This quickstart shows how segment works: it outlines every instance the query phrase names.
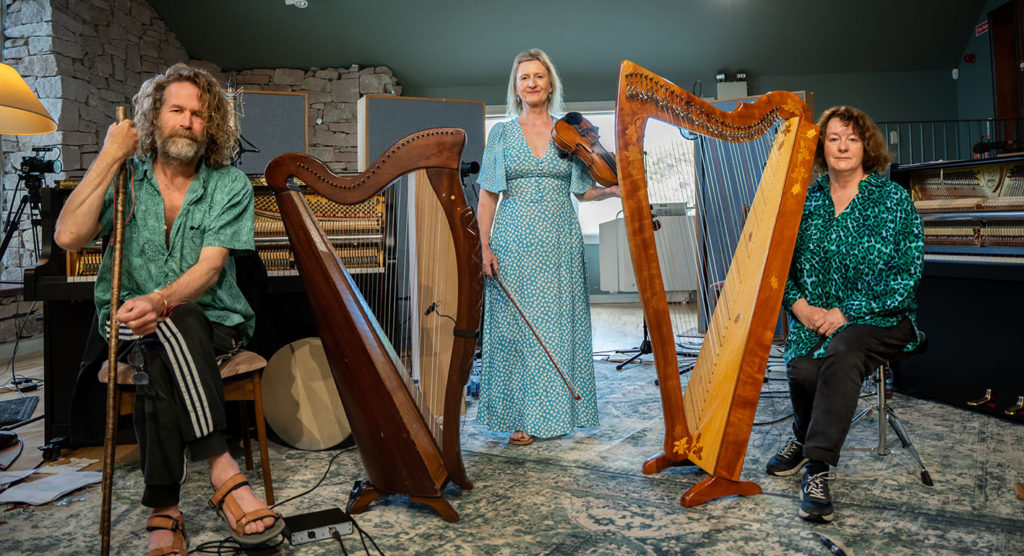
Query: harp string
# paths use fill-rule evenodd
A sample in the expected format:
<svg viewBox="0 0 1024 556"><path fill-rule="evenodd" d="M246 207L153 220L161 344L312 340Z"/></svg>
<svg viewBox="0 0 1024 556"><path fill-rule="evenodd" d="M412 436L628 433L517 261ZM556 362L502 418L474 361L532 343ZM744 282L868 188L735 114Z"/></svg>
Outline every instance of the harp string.
<svg viewBox="0 0 1024 556"><path fill-rule="evenodd" d="M700 400L694 407L705 408L710 397L714 375L710 372L721 356L728 315L734 314L731 300L738 299L745 276L739 267L735 279L726 281L725 277L734 256L750 258L749 245L738 241L748 210L755 227L760 227L760 212L752 209L752 204L778 128L777 122L758 138L738 144L699 134L693 142L681 139L649 148L644 156L650 203L683 202L689 207L683 215L683 226L674 227L664 226L655 233L659 257L667 279L671 273L697 273L681 278L684 284L697 283L696 304L687 302L689 296L683 292L669 300L670 318L678 352L696 354L692 345L688 348L684 340L693 337L703 342L706 347L687 386L687 394ZM672 245L693 246L693 249L673 249ZM691 212L695 221L693 227L686 224ZM693 422L699 422L703 416L698 410ZM713 310L720 301L723 305L722 311ZM666 291L671 292L671 284L665 282ZM661 121L648 121L649 126Z"/></svg>
<svg viewBox="0 0 1024 556"><path fill-rule="evenodd" d="M433 264L424 274L417 270L418 260L438 261L441 250L440 241L430 241L426 249L417 248L418 233L424 233L435 240L448 238L447 224L442 213L427 219L428 226L417 233L417 218L424 218L416 209L415 188L423 187L432 209L441 210L424 172L412 188L408 180L398 179L381 192L385 211L380 247L375 254L383 266L381 271L352 274L372 313L371 317L384 338L390 342L402 380L433 436L440 439L442 431L440 412L444 393L443 384L449 359L438 357L428 357L425 368L421 352L434 353L438 347L424 344L426 338L433 340L441 339L444 329L438 311L448 314L455 313L457 299L448 304L434 292L419 298L416 289L422 284L443 284L452 271ZM360 249L368 260L375 253L372 248L364 246ZM434 302L438 305L429 316L422 313Z"/></svg>
<svg viewBox="0 0 1024 556"><path fill-rule="evenodd" d="M723 263L713 268L716 277L732 273L725 279L718 302L723 305L716 308L715 300L709 299L708 310L713 311L707 334L712 340L709 344L721 348L711 352L695 376L704 384L693 390L687 389L686 397L697 403L689 403L694 424L701 423L712 406L710 402L714 373L703 368L716 369L724 346L722 340L735 323L752 301L746 282L760 277L752 275L758 266L742 263L753 259L763 252L761 246L768 238L765 219L776 211L764 205L773 202L773 196L757 194L779 128L777 124L769 132L753 141L737 145L719 141L708 150L717 164L711 168L716 171L705 175L724 184L719 190L724 191L723 216L718 245L710 246L716 252L721 253ZM734 164L724 164L731 159L736 160ZM742 157L736 156L742 146ZM748 238L765 238L760 241Z"/></svg>

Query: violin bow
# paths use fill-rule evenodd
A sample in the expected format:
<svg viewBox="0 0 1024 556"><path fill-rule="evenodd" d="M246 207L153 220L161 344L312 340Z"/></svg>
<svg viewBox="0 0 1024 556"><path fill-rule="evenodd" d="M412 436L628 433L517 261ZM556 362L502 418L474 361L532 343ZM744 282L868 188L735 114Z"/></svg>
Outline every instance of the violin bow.
<svg viewBox="0 0 1024 556"><path fill-rule="evenodd" d="M100 522L101 554L107 556L110 551L110 533L111 507L114 459L116 452L116 433L119 410L119 399L117 395L117 359L119 343L119 325L116 314L119 307L121 284L123 253L125 203L127 174L123 167L118 173L115 181L114 204L114 225L112 249L113 255L110 307L108 341L108 360L104 456L102 470L102 498ZM117 106L116 111L116 120L118 124L127 118L126 106Z"/></svg>
<svg viewBox="0 0 1024 556"><path fill-rule="evenodd" d="M521 317L538 342L559 375L572 396L576 400L582 399L575 391L569 380L563 373L546 347L538 333L530 323L526 316L502 282L495 273L491 278L495 281Z"/></svg>

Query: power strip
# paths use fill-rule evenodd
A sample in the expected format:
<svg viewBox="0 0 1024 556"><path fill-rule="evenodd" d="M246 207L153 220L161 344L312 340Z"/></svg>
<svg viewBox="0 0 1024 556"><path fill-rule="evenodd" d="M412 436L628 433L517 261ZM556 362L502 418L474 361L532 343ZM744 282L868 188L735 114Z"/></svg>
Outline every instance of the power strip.
<svg viewBox="0 0 1024 556"><path fill-rule="evenodd" d="M325 510L292 516L284 517L285 526L284 533L291 545L295 546L333 538L335 532L341 536L351 534L353 530L353 523L351 519L345 512L338 508L332 508Z"/></svg>

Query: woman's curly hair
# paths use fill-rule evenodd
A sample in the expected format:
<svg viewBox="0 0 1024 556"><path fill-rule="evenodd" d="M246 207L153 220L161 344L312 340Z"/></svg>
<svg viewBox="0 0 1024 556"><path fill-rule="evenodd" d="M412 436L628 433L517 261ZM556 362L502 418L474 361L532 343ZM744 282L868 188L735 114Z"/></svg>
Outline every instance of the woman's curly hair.
<svg viewBox="0 0 1024 556"><path fill-rule="evenodd" d="M863 169L869 173L883 173L888 166L891 158L886 146L882 133L870 117L862 111L854 107L842 105L829 108L822 114L817 123L820 131L814 161L815 170L823 173L827 171L827 165L824 156L825 131L830 120L837 118L842 122L851 126L852 130L862 141L864 146Z"/></svg>
<svg viewBox="0 0 1024 556"><path fill-rule="evenodd" d="M168 86L176 82L190 82L200 90L200 102L203 108L206 139L207 143L203 155L208 166L215 169L229 165L237 153L239 132L231 123L231 109L224 91L214 77L205 70L191 67L183 63L177 63L162 74L153 77L143 83L138 93L133 97L134 117L139 140L137 154L140 159L144 159L157 151L157 140L156 133L159 128L159 117L164 101L165 92Z"/></svg>

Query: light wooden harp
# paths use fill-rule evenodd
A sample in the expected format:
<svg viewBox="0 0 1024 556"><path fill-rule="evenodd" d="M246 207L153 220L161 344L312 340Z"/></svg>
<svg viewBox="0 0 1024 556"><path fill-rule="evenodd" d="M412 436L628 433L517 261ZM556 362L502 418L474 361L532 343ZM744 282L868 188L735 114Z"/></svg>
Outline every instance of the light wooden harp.
<svg viewBox="0 0 1024 556"><path fill-rule="evenodd" d="M761 488L753 482L739 480L758 401L808 186L818 132L806 103L790 92L771 92L726 114L670 82L626 60L620 67L616 112L618 169L627 235L636 281L651 339L663 407L666 433L662 452L644 462L643 473L655 473L674 465L696 465L711 474L682 495L681 503L688 508L720 496L760 494ZM777 130L723 283L714 289L717 296L686 391L682 391L676 348L654 232L645 166L644 135L649 118L660 120L700 135L732 143L744 143ZM714 207L704 207L705 212L714 217Z"/></svg>
<svg viewBox="0 0 1024 556"><path fill-rule="evenodd" d="M464 388L470 371L481 314L482 292L482 265L475 211L465 203L459 172L460 157L466 138L462 129L440 128L416 132L393 145L360 175L339 177L314 158L293 152L273 159L266 169L266 180L273 189L342 403L370 482L355 488L348 510L358 514L379 496L387 494L408 494L413 502L429 504L447 521L458 521L458 516L441 492L449 480L464 489L472 488L463 464L460 447L459 424ZM455 250L456 276L445 278L457 293L457 301L448 299L442 307L451 319L447 334L451 349L447 362L440 415L427 404L404 361L408 357L389 340L310 209L295 178L329 200L343 204L361 203L376 195L402 176L422 169L442 216L430 235L433 243L451 242Z"/></svg>

